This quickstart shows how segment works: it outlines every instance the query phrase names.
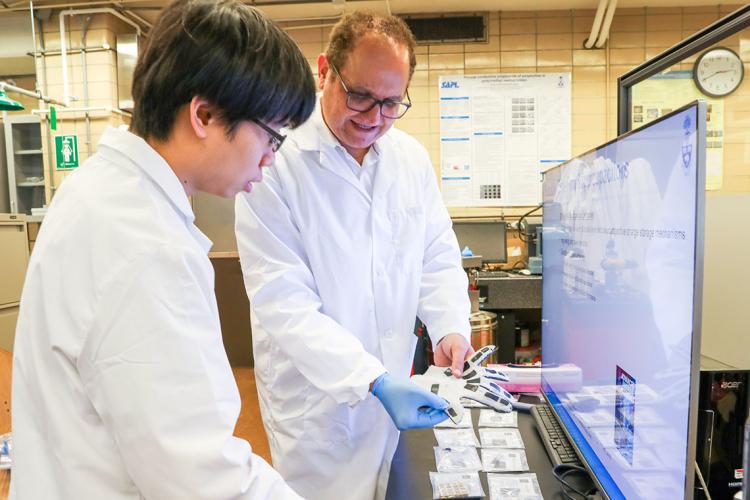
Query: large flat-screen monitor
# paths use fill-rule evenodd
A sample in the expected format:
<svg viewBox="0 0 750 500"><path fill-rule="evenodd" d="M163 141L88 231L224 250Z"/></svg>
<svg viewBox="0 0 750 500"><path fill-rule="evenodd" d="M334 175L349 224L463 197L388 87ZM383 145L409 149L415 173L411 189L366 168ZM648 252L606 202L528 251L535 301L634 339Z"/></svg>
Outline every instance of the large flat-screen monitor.
<svg viewBox="0 0 750 500"><path fill-rule="evenodd" d="M615 499L692 498L694 468L702 293L706 107L704 101L697 101L662 118L577 157L545 173L543 184L543 238L542 391L604 497Z"/></svg>
<svg viewBox="0 0 750 500"><path fill-rule="evenodd" d="M477 219L475 220L458 220L453 222L453 228L457 238L459 245L462 250L467 246L471 249L474 255L481 256L484 263L507 263L507 225L506 221L499 219L493 219L487 220Z"/></svg>

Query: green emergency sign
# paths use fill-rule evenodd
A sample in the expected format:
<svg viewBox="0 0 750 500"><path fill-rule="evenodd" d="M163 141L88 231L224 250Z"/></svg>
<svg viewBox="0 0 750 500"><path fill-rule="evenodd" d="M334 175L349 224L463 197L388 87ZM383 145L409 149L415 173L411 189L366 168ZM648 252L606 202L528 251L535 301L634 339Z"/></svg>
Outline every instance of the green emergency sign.
<svg viewBox="0 0 750 500"><path fill-rule="evenodd" d="M63 135L55 137L56 163L57 169L73 169L79 167L79 158L77 140L77 135Z"/></svg>

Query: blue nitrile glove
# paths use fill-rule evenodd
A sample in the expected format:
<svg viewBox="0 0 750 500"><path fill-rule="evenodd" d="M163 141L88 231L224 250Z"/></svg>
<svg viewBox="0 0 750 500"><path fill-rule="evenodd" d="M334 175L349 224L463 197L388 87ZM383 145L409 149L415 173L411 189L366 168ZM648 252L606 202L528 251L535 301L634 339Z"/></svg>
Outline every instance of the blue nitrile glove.
<svg viewBox="0 0 750 500"><path fill-rule="evenodd" d="M372 388L372 393L379 399L399 430L405 430L419 428L430 428L446 419L448 414L444 411L449 405L445 400L410 381L400 381L385 373L376 379Z"/></svg>

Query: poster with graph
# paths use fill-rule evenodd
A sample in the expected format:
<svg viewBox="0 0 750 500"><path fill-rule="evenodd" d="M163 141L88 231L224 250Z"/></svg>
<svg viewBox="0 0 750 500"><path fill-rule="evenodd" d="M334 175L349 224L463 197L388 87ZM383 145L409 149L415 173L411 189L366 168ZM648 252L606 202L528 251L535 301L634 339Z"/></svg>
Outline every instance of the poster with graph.
<svg viewBox="0 0 750 500"><path fill-rule="evenodd" d="M571 154L571 73L534 73L530 74L508 74L445 76L439 78L439 108L442 194L447 206L531 206L541 203L541 172L570 158Z"/></svg>

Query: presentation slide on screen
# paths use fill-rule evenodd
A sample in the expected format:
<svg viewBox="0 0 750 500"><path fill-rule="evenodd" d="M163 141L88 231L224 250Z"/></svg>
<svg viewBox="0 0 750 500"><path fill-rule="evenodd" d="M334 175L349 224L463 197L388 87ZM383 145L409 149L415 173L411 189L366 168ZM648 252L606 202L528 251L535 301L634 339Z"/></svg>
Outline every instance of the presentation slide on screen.
<svg viewBox="0 0 750 500"><path fill-rule="evenodd" d="M606 472L614 482L612 498L679 498L684 491L694 302L697 158L696 110L695 106L549 171L544 182L544 229L543 362L580 369L580 385L571 388L569 381L556 380L554 369L544 375L546 384Z"/></svg>

